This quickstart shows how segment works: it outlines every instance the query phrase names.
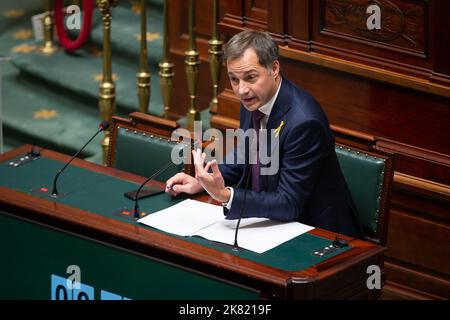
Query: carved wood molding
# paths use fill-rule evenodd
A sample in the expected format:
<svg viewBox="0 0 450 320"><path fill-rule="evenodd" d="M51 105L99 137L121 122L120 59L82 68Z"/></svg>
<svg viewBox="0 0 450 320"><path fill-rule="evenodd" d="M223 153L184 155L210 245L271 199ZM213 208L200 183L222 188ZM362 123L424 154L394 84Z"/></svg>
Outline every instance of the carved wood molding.
<svg viewBox="0 0 450 320"><path fill-rule="evenodd" d="M394 172L394 182L400 184L417 189L421 191L425 191L428 193L432 193L441 198L442 196L447 197L450 201L450 186L448 185L442 184L432 181L412 176L398 172Z"/></svg>
<svg viewBox="0 0 450 320"><path fill-rule="evenodd" d="M335 125L330 125L330 126L332 130L335 134L341 134L346 136L350 136L354 138L359 139L368 143L373 144L377 141L376 137L375 137L371 135L360 132Z"/></svg>
<svg viewBox="0 0 450 320"><path fill-rule="evenodd" d="M444 154L421 148L405 144L387 139L379 139L376 145L376 148L389 152L394 152L399 153L419 159L432 162L446 166L450 168L450 155Z"/></svg>
<svg viewBox="0 0 450 320"><path fill-rule="evenodd" d="M302 62L316 65L341 71L371 79L377 80L400 86L409 88L420 91L442 96L449 98L450 96L450 87L430 82L428 80L406 75L396 72L345 60L314 52L306 52L290 48L286 46L280 46L280 55L283 57Z"/></svg>
<svg viewBox="0 0 450 320"><path fill-rule="evenodd" d="M269 1L268 13L278 13L296 9L315 14L313 21L301 27L309 29L304 32L297 25L299 17L287 15L276 19L269 14L267 19L253 19L245 14L245 9L235 10L230 13L225 12L219 24L221 31L227 38L246 28L262 29L269 32L280 45L280 51L283 56L299 61L318 65L405 87L450 98L450 77L442 72L445 68L437 66L431 57L446 52L429 46L430 38L435 29L445 28L445 24L430 20L430 14L436 15L441 10L445 10L447 5L424 1L401 1L381 0L371 3L377 5L383 13L380 30L367 30L366 23L367 15L365 11L367 3L361 0L333 0L311 1L305 0L300 3ZM352 42L358 49L345 47L346 40ZM433 42L443 43L438 36ZM383 55L389 51L396 57ZM405 62L402 58L407 58Z"/></svg>
<svg viewBox="0 0 450 320"><path fill-rule="evenodd" d="M426 272L423 270L417 269L412 265L407 265L390 257L386 257L385 264L388 279L386 285L383 289L383 295L385 291L398 296L402 296L411 299L443 299L449 296L449 281L445 279ZM414 281L414 287L410 286L405 286L406 282L410 283Z"/></svg>
<svg viewBox="0 0 450 320"><path fill-rule="evenodd" d="M211 117L211 121L212 127L216 128L220 130L224 130L229 128L233 128L235 129L239 128L239 120L236 120L231 118L218 115L214 115Z"/></svg>
<svg viewBox="0 0 450 320"><path fill-rule="evenodd" d="M349 39L354 38L360 38L378 45L384 43L388 50L400 49L406 54L412 53L419 54L426 58L426 27L428 23L426 12L428 8L428 4L424 2L411 3L390 1L391 0L381 0L370 2L359 0L325 0L321 6L324 30L328 30L331 36L337 36L341 35ZM367 24L372 23L377 19L368 19L367 8L369 12L376 13L377 8L380 16L378 28L369 29Z"/></svg>

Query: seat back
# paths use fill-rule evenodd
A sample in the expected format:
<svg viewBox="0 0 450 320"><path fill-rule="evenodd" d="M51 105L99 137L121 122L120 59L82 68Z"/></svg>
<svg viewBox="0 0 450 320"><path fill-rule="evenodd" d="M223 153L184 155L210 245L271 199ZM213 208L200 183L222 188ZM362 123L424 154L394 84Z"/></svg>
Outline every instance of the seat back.
<svg viewBox="0 0 450 320"><path fill-rule="evenodd" d="M385 153L376 151L365 151L342 145L336 144L336 152L341 169L350 191L359 216L359 220L362 225L366 240L367 240L383 245L386 243L390 191L393 175L392 166L392 155Z"/></svg>
<svg viewBox="0 0 450 320"><path fill-rule="evenodd" d="M171 134L178 126L175 121L160 118L138 112L130 113L130 119L114 116L112 120L112 126L107 165L115 168L142 176L149 177L165 165L171 161L172 149L180 147L178 143L170 140ZM178 172L191 170L187 168L182 163L170 167L154 179L163 182Z"/></svg>

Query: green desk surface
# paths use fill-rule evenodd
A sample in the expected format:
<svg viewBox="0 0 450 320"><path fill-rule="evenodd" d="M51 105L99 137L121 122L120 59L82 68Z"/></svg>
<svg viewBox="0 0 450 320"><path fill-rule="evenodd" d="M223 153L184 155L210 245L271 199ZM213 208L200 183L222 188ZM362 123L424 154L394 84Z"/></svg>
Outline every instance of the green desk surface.
<svg viewBox="0 0 450 320"><path fill-rule="evenodd" d="M60 176L58 182L58 191L65 196L58 199L50 198L48 194L36 190L42 187L46 187L51 190L53 179L57 171L62 167L63 163L48 158L42 157L22 166L16 167L9 166L9 162L18 159L13 159L6 162L0 163L0 186L5 187L52 201L56 201L66 205L139 226L140 228L154 229L138 223L131 219L117 215L117 212L125 209L132 210L134 202L122 196L124 192L134 190L138 187L136 183L99 173L86 169L70 165ZM303 234L261 254L255 253L247 250L235 251L230 247L197 237L180 237L175 235L171 236L195 243L286 271L299 271L332 257L352 247L349 246L338 250L324 257L313 256L312 252L331 244L330 240L311 234ZM139 200L140 209L146 212L155 212L170 206L182 200L184 198L173 198L166 193Z"/></svg>

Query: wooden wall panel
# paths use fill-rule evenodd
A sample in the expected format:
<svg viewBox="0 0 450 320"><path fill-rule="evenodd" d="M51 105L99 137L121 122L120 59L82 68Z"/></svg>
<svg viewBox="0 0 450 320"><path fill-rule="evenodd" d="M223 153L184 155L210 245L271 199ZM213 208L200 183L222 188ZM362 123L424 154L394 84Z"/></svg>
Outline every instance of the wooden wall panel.
<svg viewBox="0 0 450 320"><path fill-rule="evenodd" d="M450 24L449 14L450 10L450 1L430 1L430 11L432 16L430 29L430 33L433 35L430 46L432 50L431 54L433 58L433 73L431 77L431 80L441 84L449 86L450 84L450 58L450 47L448 39L449 36Z"/></svg>
<svg viewBox="0 0 450 320"><path fill-rule="evenodd" d="M392 195L388 239L388 250L386 254L387 281L392 285L385 288L387 296L391 298L405 298L409 287L413 294L422 294L422 298L441 299L448 299L450 295L450 247L450 218L448 211L450 204L450 196L443 187L439 188L429 187L415 183L411 185L398 177ZM415 181L409 177L409 181Z"/></svg>
<svg viewBox="0 0 450 320"><path fill-rule="evenodd" d="M429 217L419 216L412 213L394 207L390 212L389 235L387 257L391 258L395 261L399 261L413 265L418 269L423 270L427 270L431 273L435 273L443 275L450 274L450 265L448 262L450 259L450 246L448 246L448 235L450 231L449 223L442 223Z"/></svg>
<svg viewBox="0 0 450 320"><path fill-rule="evenodd" d="M347 1L339 0L323 0L320 9L320 34L327 34L330 38L341 39L347 42L360 42L366 46L372 46L394 51L398 51L406 55L411 55L425 58L428 51L427 45L428 41L426 26L428 26L428 2L395 2L383 0L371 3L374 4L378 3L380 11L380 29L369 30L366 24L374 22L366 12L368 8L367 1L361 0L356 1L354 0ZM358 52L363 53L365 48L362 46ZM376 15L376 10L373 8L369 11Z"/></svg>
<svg viewBox="0 0 450 320"><path fill-rule="evenodd" d="M448 99L444 99L438 96L429 95L376 81L359 76L350 75L343 72L286 59L282 59L281 63L283 75L308 91L319 101L329 117L332 124L380 137L386 138L428 149L445 154L450 154L450 130L446 130L450 121L450 111L448 107Z"/></svg>
<svg viewBox="0 0 450 320"><path fill-rule="evenodd" d="M264 30L268 30L268 18L269 0L250 0L228 1L221 0L220 3L221 28L228 29L231 33L234 30L245 27L255 29Z"/></svg>
<svg viewBox="0 0 450 320"><path fill-rule="evenodd" d="M418 271L405 265L397 260L393 264L389 258L385 262L385 267L387 275L387 283L383 289L382 295L382 299L448 299L450 296L450 281L446 278L432 275L428 272Z"/></svg>
<svg viewBox="0 0 450 320"><path fill-rule="evenodd" d="M288 43L292 43L293 48L302 49L309 51L310 47L310 18L309 14L310 10L310 6L309 1L305 0L291 0L286 3L285 20L286 18L286 28L287 34L290 39ZM292 21L296 21L296 23L292 23ZM295 42L296 39L297 45Z"/></svg>
<svg viewBox="0 0 450 320"><path fill-rule="evenodd" d="M428 16L428 1L421 1L412 3L408 1L377 1L381 10L381 29L368 30L366 23L370 15L365 13L368 6L375 3L364 0L322 0L314 2L313 16L314 16L312 39L314 46L314 51L375 66L380 66L389 70L393 70L420 77L427 78L431 76L431 63L428 50L430 40L428 30L429 21Z"/></svg>
<svg viewBox="0 0 450 320"><path fill-rule="evenodd" d="M245 15L248 19L249 18L260 21L267 21L268 17L268 0L246 0L244 1Z"/></svg>

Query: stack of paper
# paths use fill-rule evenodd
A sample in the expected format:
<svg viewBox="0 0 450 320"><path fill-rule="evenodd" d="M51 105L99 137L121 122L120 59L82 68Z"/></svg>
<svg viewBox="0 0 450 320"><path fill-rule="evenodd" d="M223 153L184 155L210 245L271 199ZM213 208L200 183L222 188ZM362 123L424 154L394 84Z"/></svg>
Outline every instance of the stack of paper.
<svg viewBox="0 0 450 320"><path fill-rule="evenodd" d="M237 220L225 220L223 213L223 207L193 200L188 199L168 208L149 215L139 220L139 222L166 232L176 234L182 236L200 236L207 239L233 245ZM258 253L262 253L275 247L295 237L314 229L313 227L296 222L284 222L262 218L249 218L241 220L238 235L238 246Z"/></svg>

